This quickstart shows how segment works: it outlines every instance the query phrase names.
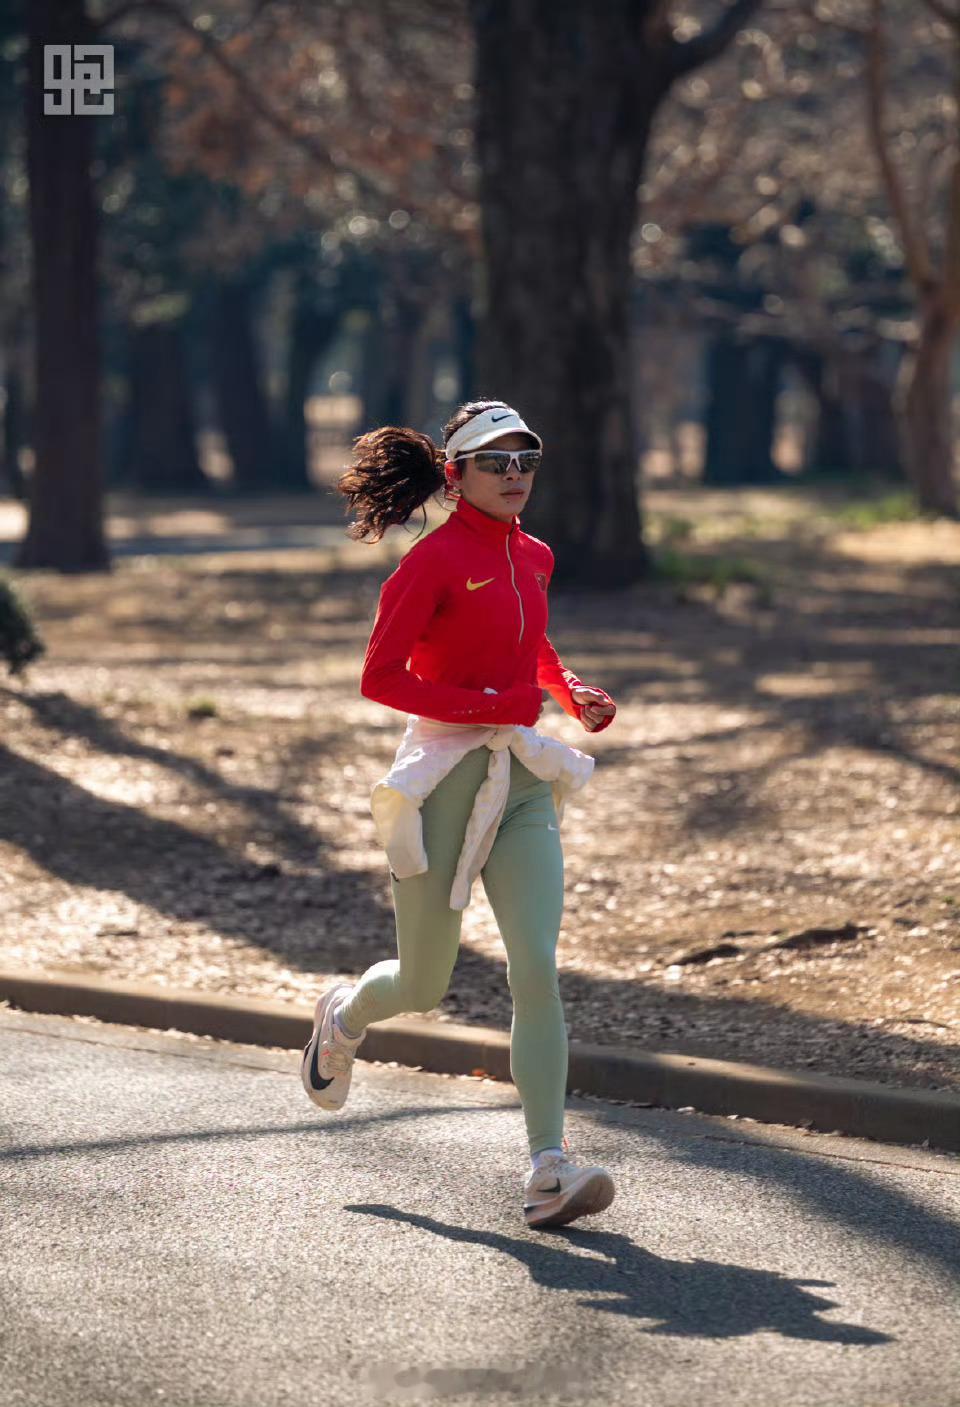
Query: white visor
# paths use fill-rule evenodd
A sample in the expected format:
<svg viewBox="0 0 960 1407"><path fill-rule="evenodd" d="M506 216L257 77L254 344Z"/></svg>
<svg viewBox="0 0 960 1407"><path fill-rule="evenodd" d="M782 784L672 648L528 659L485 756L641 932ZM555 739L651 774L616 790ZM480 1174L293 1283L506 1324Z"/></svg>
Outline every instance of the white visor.
<svg viewBox="0 0 960 1407"><path fill-rule="evenodd" d="M522 432L530 436L538 449L542 450L542 442L539 436L528 427L516 411L501 405L491 408L473 417L450 437L445 446L446 461L452 460L459 454L468 454L508 433Z"/></svg>

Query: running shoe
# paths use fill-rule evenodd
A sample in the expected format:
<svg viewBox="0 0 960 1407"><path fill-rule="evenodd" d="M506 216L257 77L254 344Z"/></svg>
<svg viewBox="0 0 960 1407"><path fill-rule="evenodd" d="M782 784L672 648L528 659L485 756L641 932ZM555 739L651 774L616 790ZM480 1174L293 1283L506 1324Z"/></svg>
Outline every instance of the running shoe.
<svg viewBox="0 0 960 1407"><path fill-rule="evenodd" d="M303 1051L301 1062L301 1077L305 1091L313 1103L326 1110L338 1110L345 1104L350 1088L353 1064L357 1050L365 1037L366 1031L354 1039L348 1038L333 1021L334 1006L354 989L348 984L338 984L323 993L316 1003L313 1032Z"/></svg>
<svg viewBox="0 0 960 1407"><path fill-rule="evenodd" d="M532 1171L525 1182L523 1210L528 1226L539 1228L563 1225L581 1216L595 1214L609 1207L615 1196L615 1185L608 1171L598 1166L582 1167L573 1162L565 1152L546 1155L538 1169Z"/></svg>

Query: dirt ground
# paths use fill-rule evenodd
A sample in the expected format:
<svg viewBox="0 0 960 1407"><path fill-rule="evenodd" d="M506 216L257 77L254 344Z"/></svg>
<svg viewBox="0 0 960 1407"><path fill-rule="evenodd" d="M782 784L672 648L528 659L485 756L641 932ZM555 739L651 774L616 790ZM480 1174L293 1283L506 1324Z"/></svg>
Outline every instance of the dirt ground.
<svg viewBox="0 0 960 1407"><path fill-rule="evenodd" d="M568 806L564 824L568 900L558 954L571 1037L935 1087L960 1087L960 524L914 521L851 527L838 496L795 489L711 493L679 487L650 489L645 500L651 540L672 539L691 560L748 560L760 579L720 591L662 581L611 594L552 594L550 635L567 665L618 699L615 725L593 739L549 701L540 726L597 757L594 779ZM408 540L398 532L378 549L349 542L337 506L319 497L198 506L114 500L111 531L158 553L118 557L111 575L10 574L31 605L49 653L21 680L0 681L0 962L307 1001L333 976L352 977L395 950L388 875L369 812L369 789L389 765L404 718L358 696L358 674L381 580ZM478 881L452 986L434 1018L510 1026L503 946ZM19 531L17 506L0 507L0 538ZM213 538L231 551L199 552Z"/></svg>

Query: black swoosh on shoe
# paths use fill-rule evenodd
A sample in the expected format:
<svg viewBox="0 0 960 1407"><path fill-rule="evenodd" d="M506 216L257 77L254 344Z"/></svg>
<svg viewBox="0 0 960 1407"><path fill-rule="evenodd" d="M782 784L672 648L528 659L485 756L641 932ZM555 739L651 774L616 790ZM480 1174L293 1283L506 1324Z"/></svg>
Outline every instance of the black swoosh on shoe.
<svg viewBox="0 0 960 1407"><path fill-rule="evenodd" d="M557 1180L556 1185L552 1188L541 1188L537 1191L548 1193L559 1193L562 1189L559 1180Z"/></svg>
<svg viewBox="0 0 960 1407"><path fill-rule="evenodd" d="M312 1058L310 1066L309 1075L311 1086L315 1089L322 1090L329 1086L332 1082L333 1077L326 1079L322 1079L319 1074L318 1059L319 1048L321 1043L319 1037L314 1046Z"/></svg>

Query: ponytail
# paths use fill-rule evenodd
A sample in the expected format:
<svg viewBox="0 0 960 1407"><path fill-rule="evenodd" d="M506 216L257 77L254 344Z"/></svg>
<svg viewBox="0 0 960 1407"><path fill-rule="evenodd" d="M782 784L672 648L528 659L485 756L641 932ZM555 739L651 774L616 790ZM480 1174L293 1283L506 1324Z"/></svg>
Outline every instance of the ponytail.
<svg viewBox="0 0 960 1407"><path fill-rule="evenodd" d="M405 523L415 510L423 505L429 496L444 486L444 452L426 435L405 427L386 426L359 436L354 442L354 464L337 480L336 489L348 499L347 512L353 512L356 520L347 530L348 536L359 541L379 542L388 527Z"/></svg>

